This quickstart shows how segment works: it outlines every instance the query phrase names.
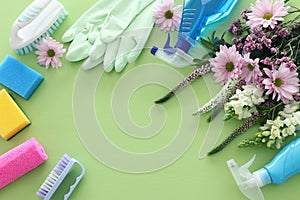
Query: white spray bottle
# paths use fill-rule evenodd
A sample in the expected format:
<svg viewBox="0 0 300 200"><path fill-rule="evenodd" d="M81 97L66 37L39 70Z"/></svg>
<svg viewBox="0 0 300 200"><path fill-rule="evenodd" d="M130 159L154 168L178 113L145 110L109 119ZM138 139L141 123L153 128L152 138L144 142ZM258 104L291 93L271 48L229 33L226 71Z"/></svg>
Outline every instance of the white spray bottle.
<svg viewBox="0 0 300 200"><path fill-rule="evenodd" d="M282 184L286 180L292 176L300 172L300 137L290 143L286 146L275 156L271 162L253 173L250 172L248 168L250 167L254 160L255 156L248 162L239 168L233 159L227 161L228 166L239 188L243 194L247 197L252 200L263 200L264 198L260 188L266 185L271 183L276 184Z"/></svg>

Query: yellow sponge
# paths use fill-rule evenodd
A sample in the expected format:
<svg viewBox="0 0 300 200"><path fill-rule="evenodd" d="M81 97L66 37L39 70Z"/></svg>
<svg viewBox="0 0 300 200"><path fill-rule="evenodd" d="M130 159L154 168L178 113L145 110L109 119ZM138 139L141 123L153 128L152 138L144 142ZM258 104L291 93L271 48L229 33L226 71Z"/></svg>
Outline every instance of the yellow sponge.
<svg viewBox="0 0 300 200"><path fill-rule="evenodd" d="M10 96L4 88L0 92L0 133L1 137L7 140L13 136L24 128L31 123L22 111L15 102Z"/></svg>

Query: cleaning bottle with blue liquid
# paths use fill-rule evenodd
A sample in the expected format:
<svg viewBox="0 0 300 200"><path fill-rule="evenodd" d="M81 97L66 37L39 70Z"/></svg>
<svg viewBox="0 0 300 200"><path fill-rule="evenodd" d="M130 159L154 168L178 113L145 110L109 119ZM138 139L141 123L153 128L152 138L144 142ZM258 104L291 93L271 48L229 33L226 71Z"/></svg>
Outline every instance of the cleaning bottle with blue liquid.
<svg viewBox="0 0 300 200"><path fill-rule="evenodd" d="M276 184L283 184L287 179L296 174L300 172L300 137L290 143L286 146L275 156L271 162L253 173L251 173L248 169L252 164L255 158L255 156L248 162L239 168L233 159L227 161L227 164L239 188L244 195L248 198L252 200L263 200L264 198L260 188L266 185L271 183Z"/></svg>
<svg viewBox="0 0 300 200"><path fill-rule="evenodd" d="M170 35L168 35L168 39L166 43L162 49L155 46L151 49L151 53L159 58L172 65L176 67L184 67L192 64L194 59L187 52L195 45L195 41L199 40L201 34L204 30L206 26L220 20L229 15L238 1L239 0L184 0L184 3L181 22L178 35L178 40L174 48L170 46Z"/></svg>

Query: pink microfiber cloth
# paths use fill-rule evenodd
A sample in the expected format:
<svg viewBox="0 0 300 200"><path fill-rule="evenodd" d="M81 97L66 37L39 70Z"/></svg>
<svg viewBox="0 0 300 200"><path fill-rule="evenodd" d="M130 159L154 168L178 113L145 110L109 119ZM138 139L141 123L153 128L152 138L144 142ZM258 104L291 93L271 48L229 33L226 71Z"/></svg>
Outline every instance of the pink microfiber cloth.
<svg viewBox="0 0 300 200"><path fill-rule="evenodd" d="M45 152L42 146L37 142L35 138L31 138L20 145L0 156L0 189L12 182L21 176L25 174L31 170L37 167L48 159L48 157Z"/></svg>

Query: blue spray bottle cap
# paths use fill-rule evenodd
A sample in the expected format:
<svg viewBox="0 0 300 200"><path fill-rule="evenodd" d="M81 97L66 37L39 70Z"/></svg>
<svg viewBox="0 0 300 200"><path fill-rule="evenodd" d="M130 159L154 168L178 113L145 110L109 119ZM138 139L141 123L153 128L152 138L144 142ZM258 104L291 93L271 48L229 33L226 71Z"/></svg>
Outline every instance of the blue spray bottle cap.
<svg viewBox="0 0 300 200"><path fill-rule="evenodd" d="M153 46L150 51L151 54L154 55L155 55L159 48L157 46Z"/></svg>

